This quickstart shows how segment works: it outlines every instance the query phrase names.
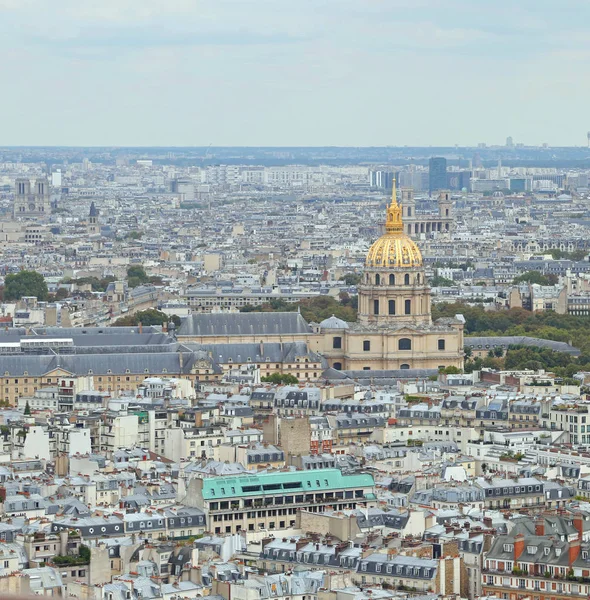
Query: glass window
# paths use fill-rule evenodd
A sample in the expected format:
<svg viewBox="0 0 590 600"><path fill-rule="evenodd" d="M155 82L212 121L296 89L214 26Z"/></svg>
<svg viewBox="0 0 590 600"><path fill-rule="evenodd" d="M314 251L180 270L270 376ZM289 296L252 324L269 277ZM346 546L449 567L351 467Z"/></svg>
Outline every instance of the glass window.
<svg viewBox="0 0 590 600"><path fill-rule="evenodd" d="M401 350L411 350L412 348L412 344L411 339L407 338L401 338L398 342L398 349Z"/></svg>

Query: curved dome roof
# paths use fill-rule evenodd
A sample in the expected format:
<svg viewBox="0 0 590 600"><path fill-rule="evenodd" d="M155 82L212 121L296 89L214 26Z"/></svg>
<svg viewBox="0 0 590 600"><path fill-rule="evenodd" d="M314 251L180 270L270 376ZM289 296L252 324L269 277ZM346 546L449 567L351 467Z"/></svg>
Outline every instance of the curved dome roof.
<svg viewBox="0 0 590 600"><path fill-rule="evenodd" d="M348 323L332 315L332 316L324 320L319 323L319 327L325 329L348 329L349 327Z"/></svg>
<svg viewBox="0 0 590 600"><path fill-rule="evenodd" d="M391 204L387 207L386 233L373 243L367 255L365 263L365 267L400 268L421 267L423 263L421 252L415 243L408 235L404 233L402 219L402 207L397 203L395 183L394 181Z"/></svg>
<svg viewBox="0 0 590 600"><path fill-rule="evenodd" d="M409 267L421 267L423 263L421 252L413 240L404 234L397 236L386 234L373 243L367 255L365 263L366 267L400 268Z"/></svg>

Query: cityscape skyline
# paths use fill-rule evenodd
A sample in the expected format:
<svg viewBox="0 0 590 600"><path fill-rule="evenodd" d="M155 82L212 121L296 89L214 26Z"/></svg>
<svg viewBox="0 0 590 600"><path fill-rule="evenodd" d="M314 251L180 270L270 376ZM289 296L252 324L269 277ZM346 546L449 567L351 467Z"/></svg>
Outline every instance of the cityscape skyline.
<svg viewBox="0 0 590 600"><path fill-rule="evenodd" d="M589 50L585 30L571 23L582 23L590 8L577 0L562 2L558 12L550 2L501 3L476 8L461 0L446 3L443 9L430 0L383 2L372 0L272 2L261 0L252 3L175 0L138 3L126 0L85 5L65 0L57 11L44 0L0 1L0 45L6 58L1 69L5 81L27 81L26 86L2 97L0 107L7 116L2 142L12 145L60 145L173 146L198 144L272 146L331 145L340 146L476 144L484 139L500 144L508 134L533 145L572 146L585 144L587 125L580 122L587 85L581 76ZM37 94L22 91L43 89L43 102Z"/></svg>

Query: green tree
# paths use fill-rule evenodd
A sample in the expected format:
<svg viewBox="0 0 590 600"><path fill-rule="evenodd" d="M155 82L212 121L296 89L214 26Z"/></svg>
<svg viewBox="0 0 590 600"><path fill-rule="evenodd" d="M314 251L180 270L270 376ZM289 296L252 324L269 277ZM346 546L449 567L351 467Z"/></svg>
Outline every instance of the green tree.
<svg viewBox="0 0 590 600"><path fill-rule="evenodd" d="M27 399L24 411L24 415L29 416L31 415L31 409L28 401Z"/></svg>
<svg viewBox="0 0 590 600"><path fill-rule="evenodd" d="M345 303L339 301L331 296L322 296L324 295L302 300L296 303L289 303L282 299L273 299L268 303L258 306L246 305L241 308L241 312L292 312L299 309L304 319L309 322L319 322L333 315L345 321L352 322L357 320L358 299L356 296L350 297L350 301L344 296Z"/></svg>
<svg viewBox="0 0 590 600"><path fill-rule="evenodd" d="M89 562L91 557L91 551L89 547L85 545L81 544L78 549L78 553L81 560L84 560Z"/></svg>
<svg viewBox="0 0 590 600"><path fill-rule="evenodd" d="M136 326L140 323L145 326L157 325L160 326L170 321L174 322L177 327L181 323L180 318L176 315L170 316L163 312L153 309L149 309L137 312L131 315L127 315L116 320L113 324L113 326L120 327L127 326L125 327Z"/></svg>
<svg viewBox="0 0 590 600"><path fill-rule="evenodd" d="M129 287L133 288L148 282L149 279L147 275L143 266L139 265L131 265L127 270L127 280Z"/></svg>
<svg viewBox="0 0 590 600"><path fill-rule="evenodd" d="M517 284L526 282L527 283L543 285L544 286L551 285L549 277L545 276L541 272L534 270L528 271L514 278L513 283Z"/></svg>
<svg viewBox="0 0 590 600"><path fill-rule="evenodd" d="M351 286L355 286L361 283L362 277L360 274L352 273L348 273L339 279L344 282L346 285Z"/></svg>
<svg viewBox="0 0 590 600"><path fill-rule="evenodd" d="M433 287L445 287L454 286L455 284L453 280L441 276L435 275L437 276L433 276L430 280L430 285Z"/></svg>
<svg viewBox="0 0 590 600"><path fill-rule="evenodd" d="M45 301L48 297L48 288L42 275L34 271L23 270L15 274L8 274L5 279L4 290L4 299L8 301L14 300L18 300L25 296L34 296L40 301Z"/></svg>
<svg viewBox="0 0 590 600"><path fill-rule="evenodd" d="M588 254L588 250L576 250L572 252L563 251L558 249L553 249L549 251L549 252L555 260L566 259L576 261L580 261L584 259Z"/></svg>
<svg viewBox="0 0 590 600"><path fill-rule="evenodd" d="M69 293L67 289L62 287L61 287L56 290L56 292L54 296L56 300L62 300L68 297Z"/></svg>

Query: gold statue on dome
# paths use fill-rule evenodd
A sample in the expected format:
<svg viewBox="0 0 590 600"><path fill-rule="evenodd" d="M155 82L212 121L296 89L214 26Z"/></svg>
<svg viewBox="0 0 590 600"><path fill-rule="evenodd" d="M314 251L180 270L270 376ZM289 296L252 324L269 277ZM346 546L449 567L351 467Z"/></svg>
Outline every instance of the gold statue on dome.
<svg viewBox="0 0 590 600"><path fill-rule="evenodd" d="M397 200L395 176L393 178L392 195L391 204L387 207L386 228L386 232L389 234L398 234L403 232L402 215L402 209Z"/></svg>

